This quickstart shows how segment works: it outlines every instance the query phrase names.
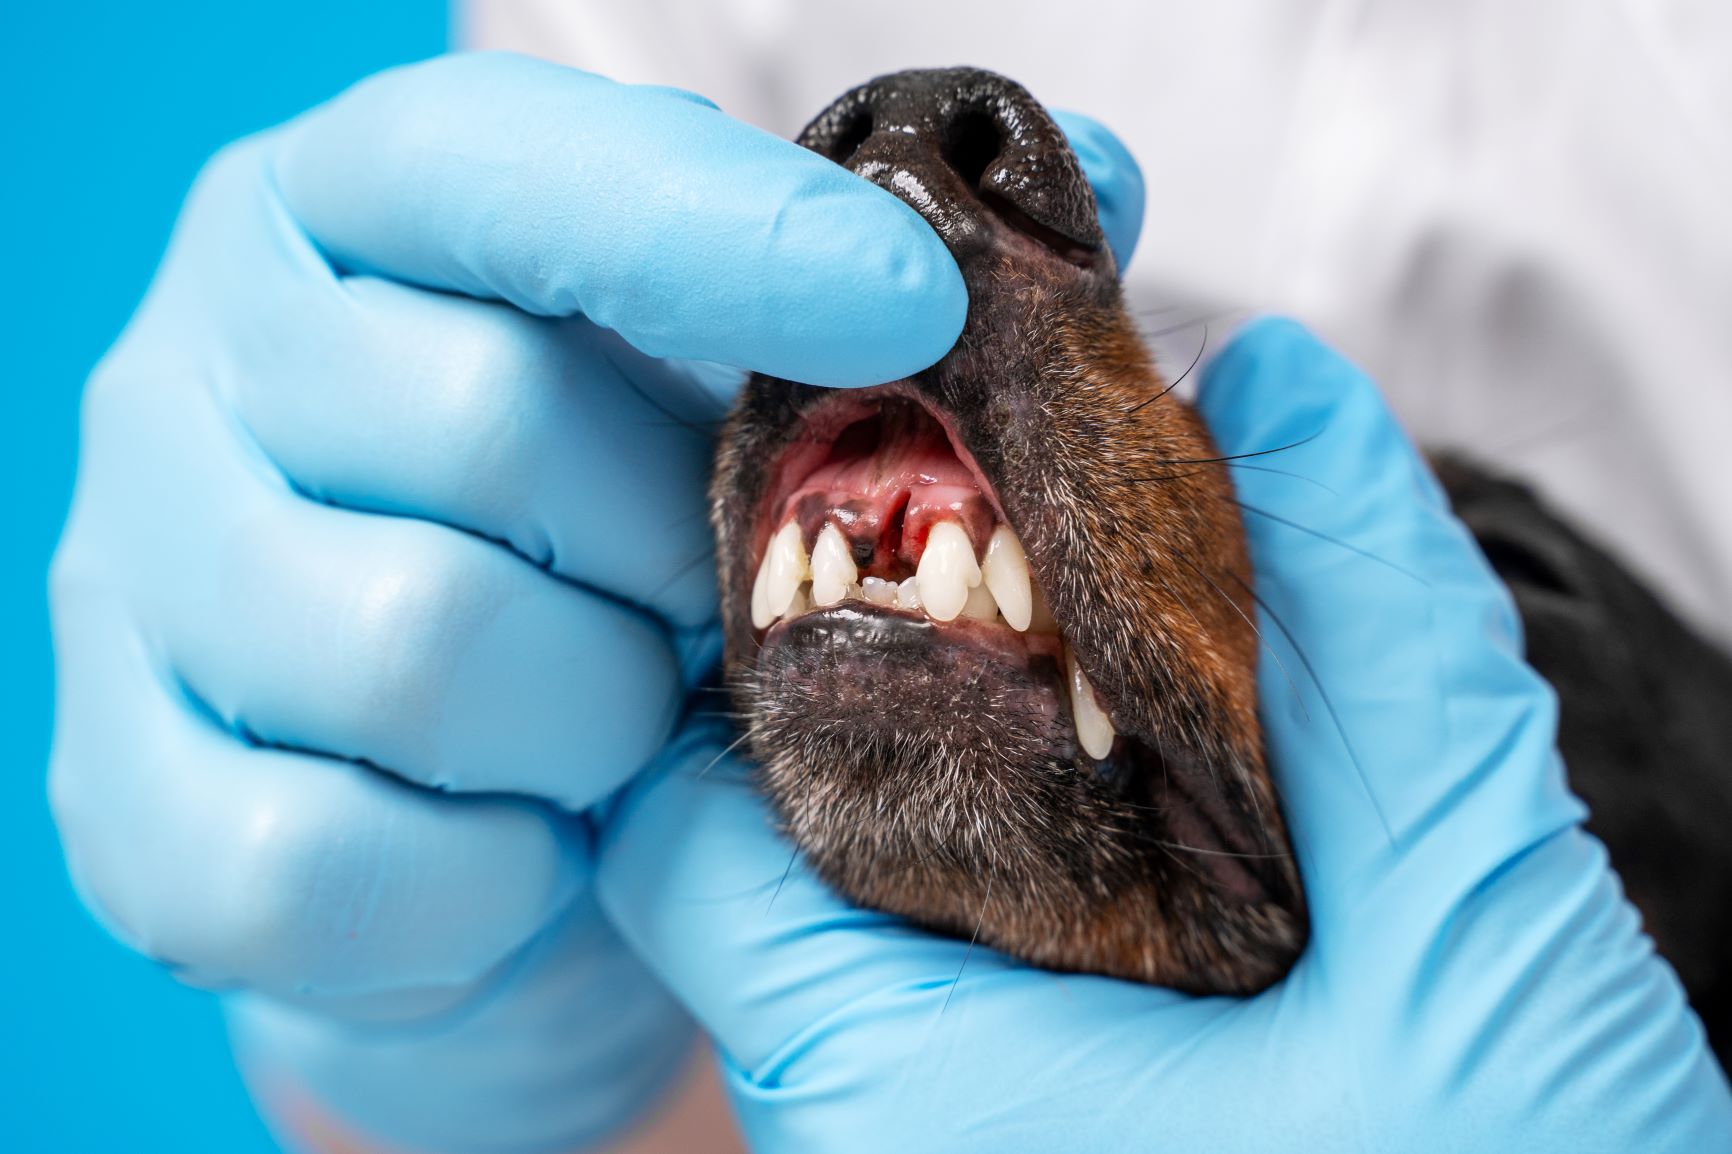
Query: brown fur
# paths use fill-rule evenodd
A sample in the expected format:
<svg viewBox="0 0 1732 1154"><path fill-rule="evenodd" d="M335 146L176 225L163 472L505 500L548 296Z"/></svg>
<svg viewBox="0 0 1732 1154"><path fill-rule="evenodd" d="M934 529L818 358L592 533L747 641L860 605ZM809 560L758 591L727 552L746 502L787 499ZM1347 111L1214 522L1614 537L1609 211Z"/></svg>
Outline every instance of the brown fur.
<svg viewBox="0 0 1732 1154"><path fill-rule="evenodd" d="M722 439L713 491L730 674L767 790L790 835L821 875L849 898L1053 968L1094 972L1204 992L1252 992L1283 976L1307 937L1303 894L1264 757L1256 711L1257 640L1243 532L1220 455L1193 412L1165 389L1123 307L1113 263L1093 227L1093 202L1062 137L1022 89L989 74L961 70L890 76L847 95L801 139L894 191L909 172L933 195L917 205L951 245L971 294L963 336L943 362L882 392L915 397L939 414L990 483L1068 642L1121 736L1110 765L1085 758L1055 701L1057 662L962 621L944 628L854 603L753 632L747 609L752 580L770 531L765 514L776 459L803 435L804 419L833 393L760 376L748 385ZM958 170L953 127L965 116L995 125L998 152L982 174ZM1002 170L1041 174L1018 186Z"/></svg>

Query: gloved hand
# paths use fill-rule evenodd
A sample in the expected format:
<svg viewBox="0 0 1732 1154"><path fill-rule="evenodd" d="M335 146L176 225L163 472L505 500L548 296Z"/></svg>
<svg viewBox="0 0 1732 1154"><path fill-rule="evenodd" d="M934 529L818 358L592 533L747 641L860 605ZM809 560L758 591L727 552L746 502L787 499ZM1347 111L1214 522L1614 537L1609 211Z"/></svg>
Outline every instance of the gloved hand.
<svg viewBox="0 0 1732 1154"><path fill-rule="evenodd" d="M1262 667L1262 718L1312 907L1314 939L1287 980L1252 999L1199 998L1092 977L1045 973L846 905L796 866L743 775L711 767L716 743L697 726L624 795L599 834L598 896L625 935L715 1038L747 1136L758 1151L1351 1151L1701 1152L1732 1149L1732 1098L1670 969L1656 958L1565 781L1554 748L1554 697L1522 660L1514 610L1370 382L1292 323L1257 322L1215 360L1201 387L1201 408L1227 456L1292 444L1270 468L1236 469L1272 657Z"/></svg>
<svg viewBox="0 0 1732 1154"><path fill-rule="evenodd" d="M713 655L714 582L704 501L717 362L842 386L894 378L935 361L956 338L967 302L955 265L927 224L895 198L811 154L731 120L698 98L496 55L448 58L377 77L284 128L231 147L198 180L150 297L88 386L78 496L52 576L60 693L51 793L74 877L93 910L122 939L197 983L236 990L230 1012L254 1086L268 1098L312 1100L346 1125L410 1148L453 1151L573 1147L617 1126L659 1090L690 1044L690 1026L594 910L588 808L654 756L670 735L693 671ZM1072 122L1105 187L1110 234L1135 235L1142 197L1121 147L1086 122Z"/></svg>

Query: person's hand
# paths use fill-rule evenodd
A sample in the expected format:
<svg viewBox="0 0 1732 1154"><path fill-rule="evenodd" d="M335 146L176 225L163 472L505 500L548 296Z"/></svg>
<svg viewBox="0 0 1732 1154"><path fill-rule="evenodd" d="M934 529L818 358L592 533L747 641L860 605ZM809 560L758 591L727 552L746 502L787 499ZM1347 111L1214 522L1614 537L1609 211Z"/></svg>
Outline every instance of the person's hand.
<svg viewBox="0 0 1732 1154"><path fill-rule="evenodd" d="M1262 719L1310 899L1314 938L1287 980L1251 999L1200 998L1098 978L1043 972L847 905L802 870L771 826L744 767L716 764L715 738L698 724L620 799L599 834L598 896L625 936L713 1036L747 1136L758 1151L1132 1151L1704 1151L1732 1149L1732 1098L1671 971L1655 956L1565 781L1554 747L1555 700L1524 662L1513 607L1371 384L1294 324L1270 320L1250 326L1210 367L1200 401L1225 456L1289 445L1274 468L1235 469L1263 603Z"/></svg>
<svg viewBox="0 0 1732 1154"><path fill-rule="evenodd" d="M197 183L150 297L88 386L79 495L52 576L60 697L52 798L79 891L117 936L196 983L236 990L230 1014L252 1081L264 1096L407 1147L446 1150L579 1146L629 1118L664 1085L690 1044L690 1025L594 911L587 809L658 753L676 721L690 676L713 657L714 582L703 490L726 365L835 385L865 384L915 371L946 352L967 307L956 267L931 229L900 201L816 156L731 120L698 98L497 56L449 58L379 76L297 121L220 154ZM1109 237L1134 236L1143 203L1134 165L1097 125L1070 121L1100 183Z"/></svg>
<svg viewBox="0 0 1732 1154"><path fill-rule="evenodd" d="M198 180L151 295L87 389L80 487L52 580L61 690L51 795L79 889L116 935L195 982L265 995L234 1003L243 1049L268 1095L281 1082L368 1131L405 1144L453 1151L582 1142L617 1124L659 1090L690 1044L690 1027L593 910L585 809L648 761L666 741L712 630L713 575L703 493L717 404L694 370L652 356L709 360L846 385L894 377L937 359L955 338L966 304L958 273L930 227L892 196L679 92L633 87L512 57L449 58L378 77L282 129L231 147Z"/></svg>

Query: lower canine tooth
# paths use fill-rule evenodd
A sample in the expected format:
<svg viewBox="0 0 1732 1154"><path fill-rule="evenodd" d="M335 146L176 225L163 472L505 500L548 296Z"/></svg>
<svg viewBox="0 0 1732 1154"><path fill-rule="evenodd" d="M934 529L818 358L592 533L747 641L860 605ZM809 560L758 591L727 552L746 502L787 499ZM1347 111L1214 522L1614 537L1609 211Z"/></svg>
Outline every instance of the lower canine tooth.
<svg viewBox="0 0 1732 1154"><path fill-rule="evenodd" d="M928 615L939 621L951 621L962 611L969 589L981 583L981 571L976 561L972 542L959 524L941 520L932 526L915 575L921 603Z"/></svg>
<svg viewBox="0 0 1732 1154"><path fill-rule="evenodd" d="M1103 759L1110 753L1116 734L1111 722L1098 703L1091 685L1067 645L1065 649L1065 660L1070 692L1073 719L1079 743L1087 755L1097 760Z"/></svg>

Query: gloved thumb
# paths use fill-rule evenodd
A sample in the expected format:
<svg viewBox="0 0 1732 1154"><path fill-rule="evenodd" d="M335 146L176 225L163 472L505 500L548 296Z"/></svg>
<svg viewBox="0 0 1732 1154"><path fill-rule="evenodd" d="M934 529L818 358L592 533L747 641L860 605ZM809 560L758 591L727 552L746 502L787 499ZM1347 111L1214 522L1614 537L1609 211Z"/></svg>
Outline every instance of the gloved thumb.
<svg viewBox="0 0 1732 1154"><path fill-rule="evenodd" d="M1198 400L1235 482L1250 544L1265 652L1259 691L1266 742L1318 920L1355 905L1402 860L1427 877L1425 889L1443 903L1537 840L1579 821L1583 810L1566 790L1555 750L1555 702L1547 685L1524 661L1514 606L1371 380L1295 323L1265 319L1246 328L1206 370ZM1410 914L1419 894L1403 890Z"/></svg>

